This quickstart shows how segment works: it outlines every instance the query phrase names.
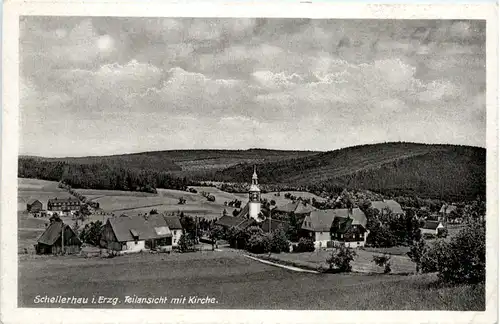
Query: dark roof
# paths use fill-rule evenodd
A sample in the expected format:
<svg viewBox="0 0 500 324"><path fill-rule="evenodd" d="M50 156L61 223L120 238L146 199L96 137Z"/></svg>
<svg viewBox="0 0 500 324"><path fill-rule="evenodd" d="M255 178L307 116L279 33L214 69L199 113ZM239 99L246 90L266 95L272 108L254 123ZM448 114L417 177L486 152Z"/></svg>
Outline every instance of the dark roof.
<svg viewBox="0 0 500 324"><path fill-rule="evenodd" d="M58 198L50 199L48 200L48 204L56 203L73 202L80 202L80 200L76 198L72 197L67 197L69 198Z"/></svg>
<svg viewBox="0 0 500 324"><path fill-rule="evenodd" d="M277 212L288 213L292 212L296 214L304 214L309 213L314 210L315 210L315 208L309 204L304 204L304 203L301 199L297 199L295 202L291 202L285 205L276 207L275 209Z"/></svg>
<svg viewBox="0 0 500 324"><path fill-rule="evenodd" d="M261 227L264 232L269 232L269 227L271 227L271 232L277 229L281 226L282 226L285 231L288 229L288 223L286 222L274 219L273 220L272 218L270 223L268 218L261 223Z"/></svg>
<svg viewBox="0 0 500 324"><path fill-rule="evenodd" d="M37 199L30 199L27 203L28 205L32 205L33 203L38 202L41 204L43 204Z"/></svg>
<svg viewBox="0 0 500 324"><path fill-rule="evenodd" d="M182 229L182 227L180 219L178 216L168 216L164 215L163 217L165 220L169 228L172 230L178 229Z"/></svg>
<svg viewBox="0 0 500 324"><path fill-rule="evenodd" d="M218 219L215 224L227 227L236 227L245 222L246 221L250 220L248 219L242 218L242 217L225 215Z"/></svg>
<svg viewBox="0 0 500 324"><path fill-rule="evenodd" d="M61 235L62 229L64 224L66 230L68 229L73 233L75 237L74 238L79 241L79 239L72 229L71 228L71 227L61 221L56 221L51 224L48 227L45 231L36 242L51 246L52 245L56 242Z"/></svg>
<svg viewBox="0 0 500 324"><path fill-rule="evenodd" d="M142 217L131 217L123 215L117 218L109 218L108 221L116 237L118 242L133 241L136 234L139 240L146 240L172 236L170 230L164 218L160 216L152 217L150 216L147 220Z"/></svg>
<svg viewBox="0 0 500 324"><path fill-rule="evenodd" d="M426 221L423 227L421 228L426 229L434 230L438 228L438 227L441 223L438 221Z"/></svg>
<svg viewBox="0 0 500 324"><path fill-rule="evenodd" d="M332 230L333 230L338 233L342 234L346 233L348 229L352 226L353 220L352 218L337 217L336 215L332 223Z"/></svg>
<svg viewBox="0 0 500 324"><path fill-rule="evenodd" d="M237 227L241 229L244 229L248 227L252 226L256 224L256 221L254 219L250 218L248 219L247 219L243 222L238 225Z"/></svg>
<svg viewBox="0 0 500 324"><path fill-rule="evenodd" d="M345 218L349 217L353 219L352 225L360 225L366 228L366 222L367 224L366 215L358 208L353 208L350 214L349 209L343 208L345 209L338 209L316 210L312 211L310 215L305 218L303 224L302 228L308 230L319 232L323 232L330 231L332 225L335 217ZM309 221L312 225L307 224Z"/></svg>
<svg viewBox="0 0 500 324"><path fill-rule="evenodd" d="M242 209L236 217L243 218L247 218L249 214L249 203L247 203Z"/></svg>
<svg viewBox="0 0 500 324"><path fill-rule="evenodd" d="M372 208L378 209L381 213L386 208L390 210L393 214L403 214L404 212L400 204L394 200L384 200L382 201L372 201L371 204Z"/></svg>

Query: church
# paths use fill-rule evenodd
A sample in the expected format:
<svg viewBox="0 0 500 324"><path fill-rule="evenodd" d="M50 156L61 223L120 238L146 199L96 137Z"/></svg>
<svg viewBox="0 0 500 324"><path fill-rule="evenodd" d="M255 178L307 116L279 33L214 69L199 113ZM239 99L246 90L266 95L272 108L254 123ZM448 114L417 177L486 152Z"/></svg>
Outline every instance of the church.
<svg viewBox="0 0 500 324"><path fill-rule="evenodd" d="M274 229L279 225L284 223L282 222L266 218L262 212L261 205L261 191L259 187L256 169L254 166L254 171L252 176L251 183L248 194L249 194L249 202L245 205L237 216L232 216L226 215L217 220L215 224L226 228L235 227L242 229L255 225L261 227L266 233L270 227L272 231Z"/></svg>

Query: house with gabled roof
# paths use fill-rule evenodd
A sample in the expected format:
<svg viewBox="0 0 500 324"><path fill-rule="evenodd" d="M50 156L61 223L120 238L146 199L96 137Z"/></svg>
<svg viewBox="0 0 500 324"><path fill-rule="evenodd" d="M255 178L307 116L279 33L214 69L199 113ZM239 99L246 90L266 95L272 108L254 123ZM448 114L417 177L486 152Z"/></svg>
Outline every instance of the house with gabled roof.
<svg viewBox="0 0 500 324"><path fill-rule="evenodd" d="M304 215L309 214L314 210L316 210L316 208L299 198L299 199L296 200L285 205L276 207L273 211L275 213L279 213L286 214L293 213L296 215Z"/></svg>
<svg viewBox="0 0 500 324"><path fill-rule="evenodd" d="M68 214L79 210L80 208L81 203L79 199L73 197L63 198L57 198L57 197L53 199L49 199L47 205L47 210L51 212L59 212Z"/></svg>
<svg viewBox="0 0 500 324"><path fill-rule="evenodd" d="M163 217L172 234L172 247L177 247L183 232L183 230L180 219L178 216L169 216L165 214L162 214Z"/></svg>
<svg viewBox="0 0 500 324"><path fill-rule="evenodd" d="M305 236L309 237L314 240L316 248L321 247L326 247L329 241L343 242L350 246L364 246L368 233L366 226L367 222L366 215L358 208L349 209L348 208L338 209L316 210L305 217L301 228L305 232Z"/></svg>
<svg viewBox="0 0 500 324"><path fill-rule="evenodd" d="M76 253L80 251L82 245L81 241L71 227L63 222L59 217L52 219L50 224L38 239L35 248L37 254L43 254Z"/></svg>
<svg viewBox="0 0 500 324"><path fill-rule="evenodd" d="M152 215L147 219L138 216L133 217L122 215L120 217L114 218L109 218L104 226L100 242L101 246L111 250L119 251L123 253L129 253L138 252L151 249L156 250L172 250L172 233L164 217L160 215Z"/></svg>
<svg viewBox="0 0 500 324"><path fill-rule="evenodd" d="M37 199L30 199L27 203L27 211L31 213L39 213L43 209L43 205L41 201Z"/></svg>
<svg viewBox="0 0 500 324"><path fill-rule="evenodd" d="M386 212L388 209L394 216L404 215L404 212L400 204L394 200L389 199L385 200L385 199L381 201L372 201L371 203L371 207L379 210L382 214Z"/></svg>
<svg viewBox="0 0 500 324"><path fill-rule="evenodd" d="M225 215L218 219L214 224L222 227L226 229L233 227L241 229L245 229L249 227L257 224L257 222L252 218L248 218L237 216L233 216Z"/></svg>
<svg viewBox="0 0 500 324"><path fill-rule="evenodd" d="M444 230L446 228L445 227L442 222L438 221L434 221L427 220L424 224L420 229L422 234L427 234L438 235L440 230Z"/></svg>

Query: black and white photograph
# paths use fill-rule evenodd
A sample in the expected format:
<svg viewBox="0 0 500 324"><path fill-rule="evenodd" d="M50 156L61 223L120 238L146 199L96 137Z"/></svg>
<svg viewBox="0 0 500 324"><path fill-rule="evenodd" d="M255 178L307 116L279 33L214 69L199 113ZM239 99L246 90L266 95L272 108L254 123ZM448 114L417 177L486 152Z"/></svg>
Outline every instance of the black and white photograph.
<svg viewBox="0 0 500 324"><path fill-rule="evenodd" d="M292 17L159 17L84 15L28 15L18 15L18 108L17 177L17 214L10 214L16 236L17 307L59 309L123 309L361 311L450 311L485 312L489 299L486 278L498 277L496 265L487 268L487 249L498 249L486 240L491 217L497 217L497 201L488 202L490 181L486 173L489 151L487 125L498 121L487 119L487 19L380 19Z"/></svg>

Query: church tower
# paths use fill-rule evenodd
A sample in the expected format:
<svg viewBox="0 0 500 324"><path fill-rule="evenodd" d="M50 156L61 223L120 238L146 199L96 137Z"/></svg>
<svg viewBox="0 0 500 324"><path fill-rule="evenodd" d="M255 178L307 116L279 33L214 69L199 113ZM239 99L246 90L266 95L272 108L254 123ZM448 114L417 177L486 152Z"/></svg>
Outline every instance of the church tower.
<svg viewBox="0 0 500 324"><path fill-rule="evenodd" d="M254 167L254 172L252 177L252 181L249 192L249 217L250 217L258 221L262 220L258 218L261 211L260 190L258 184L258 179L255 166Z"/></svg>

